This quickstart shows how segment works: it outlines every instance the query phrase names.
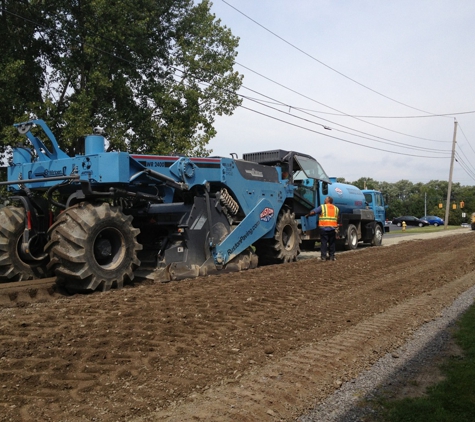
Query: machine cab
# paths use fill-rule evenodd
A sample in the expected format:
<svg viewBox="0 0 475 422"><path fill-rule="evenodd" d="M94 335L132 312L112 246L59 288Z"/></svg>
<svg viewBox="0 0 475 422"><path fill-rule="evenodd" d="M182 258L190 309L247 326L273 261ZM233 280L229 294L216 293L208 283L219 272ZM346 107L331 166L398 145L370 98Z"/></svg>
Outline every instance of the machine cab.
<svg viewBox="0 0 475 422"><path fill-rule="evenodd" d="M294 195L302 204L306 208L305 213L319 205L320 205L318 188L319 186L319 181L321 181L322 189L328 189L328 184L332 182L319 163L314 159L307 156L295 154L293 162L293 182L296 187Z"/></svg>

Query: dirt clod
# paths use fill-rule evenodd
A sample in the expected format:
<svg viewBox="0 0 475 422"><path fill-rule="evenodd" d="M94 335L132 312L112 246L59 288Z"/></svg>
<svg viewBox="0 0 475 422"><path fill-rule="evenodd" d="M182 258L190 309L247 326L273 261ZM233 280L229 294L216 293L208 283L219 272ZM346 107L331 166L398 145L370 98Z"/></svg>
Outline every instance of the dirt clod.
<svg viewBox="0 0 475 422"><path fill-rule="evenodd" d="M340 254L334 265L324 265L315 258L293 263L164 284L145 284L110 292L50 300L0 308L0 420L184 421L189 420L289 420L348 381L383 355L398 348L418 326L434 318L459 294L475 284L475 278L463 277L475 270L474 232L443 238L408 242L388 247L366 248L353 252Z"/></svg>

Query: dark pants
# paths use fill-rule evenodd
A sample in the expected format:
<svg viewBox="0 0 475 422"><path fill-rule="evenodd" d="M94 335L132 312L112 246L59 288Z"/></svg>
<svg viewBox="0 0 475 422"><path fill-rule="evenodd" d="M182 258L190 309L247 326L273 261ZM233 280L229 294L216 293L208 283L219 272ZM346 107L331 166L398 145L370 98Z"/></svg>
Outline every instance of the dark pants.
<svg viewBox="0 0 475 422"><path fill-rule="evenodd" d="M321 229L320 228L321 251L321 257L326 259L327 255L327 250L330 257L334 257L336 248L336 233L334 229L329 230Z"/></svg>

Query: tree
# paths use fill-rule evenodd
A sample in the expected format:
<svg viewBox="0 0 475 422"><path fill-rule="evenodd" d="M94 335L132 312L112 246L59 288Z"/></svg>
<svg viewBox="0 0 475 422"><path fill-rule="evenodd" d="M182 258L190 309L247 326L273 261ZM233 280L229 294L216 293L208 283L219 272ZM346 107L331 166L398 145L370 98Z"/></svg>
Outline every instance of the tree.
<svg viewBox="0 0 475 422"><path fill-rule="evenodd" d="M196 4L191 0L37 0L1 0L3 25L1 34L9 43L2 43L0 65L1 83L8 88L0 101L1 143L5 145L14 142L10 125L33 114L47 121L64 149L73 153L78 140L98 125L106 131L110 149L144 153L207 154L206 145L216 134L213 124L217 115L230 115L241 102L236 93L242 82L242 76L233 70L238 40L210 11L211 3L207 0Z"/></svg>
<svg viewBox="0 0 475 422"><path fill-rule="evenodd" d="M379 187L379 182L369 177L361 177L356 181L352 183L352 184L356 186L360 189L372 189L377 190Z"/></svg>
<svg viewBox="0 0 475 422"><path fill-rule="evenodd" d="M28 114L28 112L38 110L38 106L42 103L41 88L44 82L42 66L39 58L43 49L42 39L35 37L35 27L30 23L31 19L38 18L34 5L25 8L25 1L0 0L0 40L1 38L0 48L0 159L5 152L7 141L7 134L11 135L16 133L12 126L16 120ZM21 12L24 16L20 17Z"/></svg>

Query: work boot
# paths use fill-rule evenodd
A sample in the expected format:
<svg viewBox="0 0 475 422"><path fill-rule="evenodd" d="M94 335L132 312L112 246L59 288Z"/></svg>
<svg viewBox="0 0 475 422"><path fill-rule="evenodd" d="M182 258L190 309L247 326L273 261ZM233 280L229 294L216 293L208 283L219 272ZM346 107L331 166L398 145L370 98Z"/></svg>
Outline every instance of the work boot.
<svg viewBox="0 0 475 422"><path fill-rule="evenodd" d="M336 261L336 257L335 256L331 256L330 259L332 261Z"/></svg>
<svg viewBox="0 0 475 422"><path fill-rule="evenodd" d="M321 261L326 261L326 258L325 257L321 257Z"/></svg>

